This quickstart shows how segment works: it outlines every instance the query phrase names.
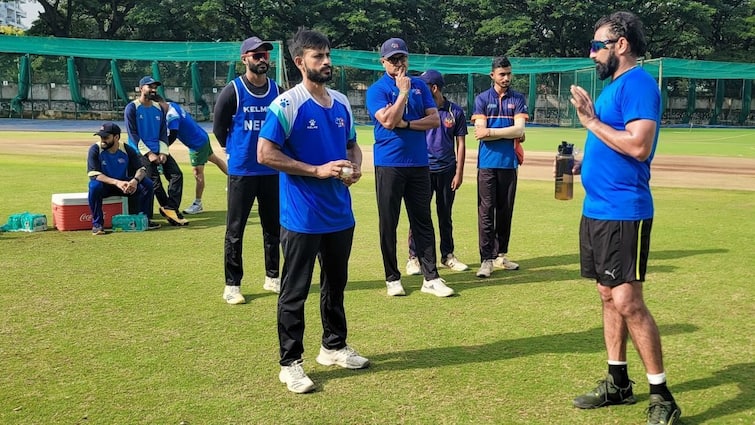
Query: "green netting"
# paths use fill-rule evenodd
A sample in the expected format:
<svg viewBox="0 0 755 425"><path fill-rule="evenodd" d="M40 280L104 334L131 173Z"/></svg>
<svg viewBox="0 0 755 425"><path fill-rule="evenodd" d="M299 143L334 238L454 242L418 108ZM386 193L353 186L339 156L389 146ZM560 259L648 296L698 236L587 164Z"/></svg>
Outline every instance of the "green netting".
<svg viewBox="0 0 755 425"><path fill-rule="evenodd" d="M111 73L112 79L112 83L115 89L116 96L124 105L128 103L129 99L124 88L123 83L117 63L116 59L112 59L110 62Z"/></svg>
<svg viewBox="0 0 755 425"><path fill-rule="evenodd" d="M22 56L19 60L18 94L11 100L11 110L18 114L23 114L23 107L22 102L27 100L29 95L31 84L30 60L28 54Z"/></svg>
<svg viewBox="0 0 755 425"><path fill-rule="evenodd" d="M76 70L75 60L72 56L67 59L67 70L69 89L72 101L74 102L76 106L86 110L90 109L90 101L81 95L78 78L78 74Z"/></svg>
<svg viewBox="0 0 755 425"><path fill-rule="evenodd" d="M202 88L200 74L198 65L196 62L192 62L190 66L191 71L192 89L193 94L195 102L198 106L201 113L204 117L209 117L210 113L209 107L206 101L202 97Z"/></svg>

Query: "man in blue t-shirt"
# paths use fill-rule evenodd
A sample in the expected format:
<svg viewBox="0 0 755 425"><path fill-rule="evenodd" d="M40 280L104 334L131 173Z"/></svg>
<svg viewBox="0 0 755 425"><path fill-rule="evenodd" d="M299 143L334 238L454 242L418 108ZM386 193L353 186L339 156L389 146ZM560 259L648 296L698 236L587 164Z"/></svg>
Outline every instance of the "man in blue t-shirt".
<svg viewBox="0 0 755 425"><path fill-rule="evenodd" d="M293 393L307 393L316 387L303 370L304 305L310 289L315 261L320 260L320 308L322 324L321 346L316 361L326 366L335 365L350 369L362 369L370 363L347 344L347 325L344 307L344 292L348 277L348 266L355 226L349 187L361 178L362 152L357 144L353 116L347 96L326 87L326 83L332 79L329 40L318 32L300 28L288 43L291 58L302 74L303 82L272 101L259 137L257 154L259 162L280 171L281 244L283 248L284 264L277 313L281 371L278 378Z"/></svg>
<svg viewBox="0 0 755 425"><path fill-rule="evenodd" d="M257 145L259 132L265 119L267 108L282 90L267 74L270 68L270 55L273 45L256 37L250 37L243 41L241 47L241 60L245 66L245 72L233 80L221 91L214 109L213 132L220 145L226 152L228 165L227 210L224 250L225 284L223 299L229 304L241 304L246 302L240 290L241 282L244 275L242 251L246 224L255 200L258 202L258 211L263 237L265 278L262 288L277 293L280 287L279 268L280 259L278 171L259 163L257 159Z"/></svg>
<svg viewBox="0 0 755 425"><path fill-rule="evenodd" d="M228 174L225 161L213 153L208 133L194 120L192 116L177 103L165 101L160 95L156 95L155 100L160 106L165 114L169 133L168 138L168 145L171 146L177 139L189 148L189 157L196 183L195 194L195 199L191 205L182 211L186 214L198 214L203 212L202 196L205 186L205 176L204 171L205 165L208 161L214 163L224 174Z"/></svg>
<svg viewBox="0 0 755 425"><path fill-rule="evenodd" d="M435 200L440 240L441 264L455 271L464 271L468 269L467 265L458 260L454 254L452 211L456 190L462 185L465 159L465 137L468 131L465 113L461 107L447 99L443 94L444 79L441 73L430 68L418 77L426 83L432 94L439 113L441 125L426 132L426 140L431 182L431 192L435 194ZM411 228L409 234L409 258L406 269L408 275L421 274L420 262L416 256Z"/></svg>
<svg viewBox="0 0 755 425"><path fill-rule="evenodd" d="M124 111L124 118L129 139L128 143L142 155L142 161L154 185L154 194L160 205L159 212L171 224L177 226L186 226L189 222L184 219L179 209L182 197L183 181L183 175L174 158L169 154L167 140L168 134L165 116L160 107L155 101L156 90L162 83L149 76L144 76L139 83L140 93L138 98L128 104ZM168 189L166 193L161 180L161 173L168 181ZM152 217L151 210L148 217Z"/></svg>
<svg viewBox="0 0 755 425"><path fill-rule="evenodd" d="M518 139L523 138L528 112L524 96L520 93L510 88L512 77L512 67L508 57L502 56L493 58L490 75L492 82L492 87L476 97L472 118L475 128L475 136L479 141L478 166L478 233L481 264L476 277L490 277L495 266L507 270L517 270L520 266L507 258L518 176L518 167L521 161L516 150Z"/></svg>
<svg viewBox="0 0 755 425"><path fill-rule="evenodd" d="M397 238L396 234L402 200L405 205L424 279L421 291L441 297L451 296L455 292L439 277L436 261L435 238L430 209L431 196L429 166L425 134L427 130L437 128L440 124L437 106L427 85L421 79L408 76L408 49L403 39L391 38L382 44L380 54L385 73L379 80L368 88L366 95L366 107L373 121L375 142L373 146L380 241L388 296L405 296L398 265L396 252Z"/></svg>
<svg viewBox="0 0 755 425"><path fill-rule="evenodd" d="M130 146L120 142L121 128L114 123L109 122L102 125L95 135L100 137L100 143L92 145L88 152L87 169L90 180L89 184L88 199L89 207L92 214L92 235L105 235L104 226L103 203L104 198L112 196L127 196L129 200L129 210L150 216L153 206L153 183L147 176L147 170L142 164L139 154ZM148 224L148 229L155 229L161 227L150 220Z"/></svg>
<svg viewBox="0 0 755 425"><path fill-rule="evenodd" d="M638 57L645 56L646 44L642 22L631 12L617 12L597 20L589 57L595 61L598 77L602 80L611 77L611 83L605 86L594 105L586 89L571 85L571 101L587 134L583 161L575 163L574 174L581 172L585 195L579 233L581 276L595 280L602 303L605 345L608 357L608 375L596 388L574 399L573 404L579 408L595 408L615 404L631 404L636 402L628 375L627 356L627 340L630 335L644 365L649 383L648 425L674 425L682 413L667 386L659 330L643 298L643 284L646 272L654 210L649 184L651 163L657 145L661 114L661 97L656 80L638 65Z"/></svg>

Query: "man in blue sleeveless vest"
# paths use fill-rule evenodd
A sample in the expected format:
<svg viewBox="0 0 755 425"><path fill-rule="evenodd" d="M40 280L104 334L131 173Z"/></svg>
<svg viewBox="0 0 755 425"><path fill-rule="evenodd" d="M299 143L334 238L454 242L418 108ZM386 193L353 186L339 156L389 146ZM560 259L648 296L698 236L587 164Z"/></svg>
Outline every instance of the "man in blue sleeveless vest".
<svg viewBox="0 0 755 425"><path fill-rule="evenodd" d="M279 266L280 260L279 187L277 171L257 162L257 140L269 105L283 90L267 75L272 44L254 36L243 41L241 48L241 60L246 66L246 72L235 79L222 90L214 109L213 133L227 154L228 178L228 198L226 228L224 248L225 278L225 289L222 297L228 304L241 304L246 302L239 289L243 276L243 240L246 223L255 199L258 203L258 210L263 233L263 238L266 276L263 288L277 293L280 289Z"/></svg>

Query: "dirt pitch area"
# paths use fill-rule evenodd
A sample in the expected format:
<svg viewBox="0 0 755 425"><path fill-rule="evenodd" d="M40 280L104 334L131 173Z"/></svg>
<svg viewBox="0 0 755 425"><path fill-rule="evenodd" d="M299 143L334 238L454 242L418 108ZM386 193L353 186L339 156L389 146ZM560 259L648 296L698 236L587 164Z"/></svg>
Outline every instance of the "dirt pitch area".
<svg viewBox="0 0 755 425"><path fill-rule="evenodd" d="M718 189L734 189L755 191L755 159L693 156L675 156L656 156L652 165L652 177L651 184L656 187L684 187ZM73 151L82 151L82 162L85 162L87 148L94 142L94 138L82 141L79 136L72 134L71 140L45 141L43 134L39 139L14 140L8 137L8 133L0 133L0 154L21 154L31 152L39 153L46 152L52 154L64 152L68 155ZM520 178L532 180L552 180L553 154L548 152L535 152L527 151L524 164L520 169ZM467 150L465 178L468 182L474 180L476 172L477 150ZM171 148L182 168L188 171L188 150L180 144ZM372 147L364 147L364 168L369 171L372 167ZM212 149L219 150L219 146L214 145Z"/></svg>

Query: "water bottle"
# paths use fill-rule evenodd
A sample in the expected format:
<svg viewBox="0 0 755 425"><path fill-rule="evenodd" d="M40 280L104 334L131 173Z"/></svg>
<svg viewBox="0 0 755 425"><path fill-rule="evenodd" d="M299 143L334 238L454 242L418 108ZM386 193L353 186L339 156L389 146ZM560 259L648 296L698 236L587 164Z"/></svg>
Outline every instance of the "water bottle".
<svg viewBox="0 0 755 425"><path fill-rule="evenodd" d="M573 176L574 158L573 153L574 145L570 144L565 141L562 141L561 145L558 146L558 152L556 156L555 196L555 199L562 200L569 200L573 198Z"/></svg>

